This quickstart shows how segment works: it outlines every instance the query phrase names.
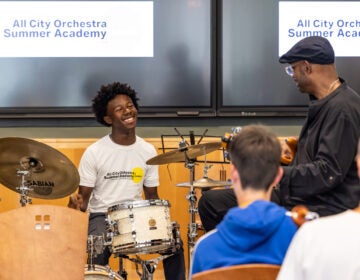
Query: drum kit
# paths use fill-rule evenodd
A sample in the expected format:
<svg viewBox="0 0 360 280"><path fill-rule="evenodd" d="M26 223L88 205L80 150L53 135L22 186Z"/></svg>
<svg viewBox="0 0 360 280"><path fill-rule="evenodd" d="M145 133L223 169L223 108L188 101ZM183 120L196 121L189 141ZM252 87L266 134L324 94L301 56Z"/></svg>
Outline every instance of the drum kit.
<svg viewBox="0 0 360 280"><path fill-rule="evenodd" d="M203 190L218 187L222 187L231 185L231 183L227 181L218 181L208 178L208 171L209 167L206 160L206 155L211 152L218 150L222 148L222 142L211 142L200 144L186 145L183 138L183 141L179 145L180 148L157 156L147 161L147 164L152 165L158 165L179 162L185 162L185 166L190 172L190 178L189 182L180 183L175 186L182 187L189 187L189 192L186 198L189 203L189 207L190 221L188 227L188 244L189 256L190 258L195 243L195 239L198 234L198 225L196 222L195 216L197 212L197 199L195 191L195 188L199 188ZM203 178L195 181L194 178L194 169L196 161L196 157L205 156L204 173Z"/></svg>
<svg viewBox="0 0 360 280"><path fill-rule="evenodd" d="M126 273L123 268L122 260L126 258L136 263L136 270L141 279L151 279L158 262L170 256L180 247L180 235L179 224L170 220L170 201L154 199L128 202L109 207L106 221L108 230L105 236L97 236L89 235L87 239L87 248L88 260L85 266L85 279L126 279ZM70 195L76 191L80 181L77 169L67 157L52 147L37 141L24 138L11 137L0 139L0 183L6 187L20 194L20 203L22 207L32 203L32 198L51 199L63 198ZM154 157L146 162L150 165L157 165L180 162L185 162L186 168L190 170L190 181L178 184L177 187L186 187L190 189L186 198L189 203L190 222L188 226L188 236L189 256L195 243L198 227L194 217L197 212L195 188L206 189L215 187L228 186L230 182L213 180L207 177L208 166L205 164L204 178L194 181L194 168L197 157L202 156L221 148L221 142L210 142L205 144L189 145L180 145L180 148ZM119 258L119 273L112 271L110 267L101 266L94 264L94 258L103 252L107 246L114 255ZM156 254L161 256L150 260L142 260L138 254ZM129 258L130 254L134 254L136 258ZM138 270L138 265L141 265L142 273Z"/></svg>

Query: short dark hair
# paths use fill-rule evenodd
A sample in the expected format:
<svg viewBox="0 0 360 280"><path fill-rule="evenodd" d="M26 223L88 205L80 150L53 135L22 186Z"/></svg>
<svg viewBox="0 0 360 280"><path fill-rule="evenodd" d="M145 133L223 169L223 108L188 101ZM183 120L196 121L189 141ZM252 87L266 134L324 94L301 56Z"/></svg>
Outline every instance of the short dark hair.
<svg viewBox="0 0 360 280"><path fill-rule="evenodd" d="M238 134L234 136L229 145L229 153L231 162L239 172L242 186L243 189L250 188L267 191L275 177L278 171L280 165L281 149L280 143L276 135L268 130L264 125L250 125L242 128Z"/></svg>
<svg viewBox="0 0 360 280"><path fill-rule="evenodd" d="M126 84L117 82L105 85L102 85L97 93L97 95L93 98L92 103L92 109L98 122L106 126L111 126L103 120L107 113L107 106L110 101L115 98L118 94L127 95L131 99L136 109L138 110L138 100L136 91Z"/></svg>

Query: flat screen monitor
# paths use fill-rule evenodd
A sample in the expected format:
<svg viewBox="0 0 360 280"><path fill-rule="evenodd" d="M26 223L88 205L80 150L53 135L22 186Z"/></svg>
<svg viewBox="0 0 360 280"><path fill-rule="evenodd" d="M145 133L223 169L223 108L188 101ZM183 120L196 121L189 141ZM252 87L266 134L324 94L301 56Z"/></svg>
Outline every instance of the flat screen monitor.
<svg viewBox="0 0 360 280"><path fill-rule="evenodd" d="M215 115L215 107L213 86L212 39L212 0L186 0L116 1L0 1L0 116L27 116L48 117L53 115L70 116L84 116L91 113L91 101L101 86L117 81L128 84L139 93L140 116L154 116Z"/></svg>
<svg viewBox="0 0 360 280"><path fill-rule="evenodd" d="M316 35L326 37L333 45L336 56L335 62L340 77L344 78L353 89L360 93L360 81L359 77L360 61L360 23L358 17L360 2L356 1L289 1L267 0L228 0L219 2L218 11L221 48L219 59L219 67L218 71L219 83L218 116L302 116L306 115L309 99L308 94L300 93L291 77L287 76L284 70L284 65L278 62L279 56L286 52L298 41L307 36Z"/></svg>

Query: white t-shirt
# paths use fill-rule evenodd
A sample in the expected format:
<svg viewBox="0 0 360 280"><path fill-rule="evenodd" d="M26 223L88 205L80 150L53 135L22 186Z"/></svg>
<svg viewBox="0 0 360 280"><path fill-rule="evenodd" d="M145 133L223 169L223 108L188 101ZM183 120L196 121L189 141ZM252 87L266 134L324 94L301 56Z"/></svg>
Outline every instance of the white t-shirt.
<svg viewBox="0 0 360 280"><path fill-rule="evenodd" d="M142 194L143 186L150 187L157 187L159 184L158 165L147 165L145 161L157 155L154 146L137 136L134 144L127 146L120 145L113 142L108 135L107 135L91 145L86 149L81 159L79 167L80 182L80 186L82 186L94 188L90 198L88 208L90 213L106 213L109 207L127 201L142 200Z"/></svg>
<svg viewBox="0 0 360 280"><path fill-rule="evenodd" d="M277 280L351 280L360 279L360 213L349 210L342 213L331 216L325 217L303 224L296 234L290 245L278 276Z"/></svg>

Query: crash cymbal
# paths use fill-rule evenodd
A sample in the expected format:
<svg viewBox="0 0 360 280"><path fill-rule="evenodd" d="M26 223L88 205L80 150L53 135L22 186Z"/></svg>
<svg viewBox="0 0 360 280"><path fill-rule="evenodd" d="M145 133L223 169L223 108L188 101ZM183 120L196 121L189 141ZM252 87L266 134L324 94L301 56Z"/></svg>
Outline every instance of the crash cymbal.
<svg viewBox="0 0 360 280"><path fill-rule="evenodd" d="M231 182L225 181L218 181L208 178L204 177L200 179L193 182L193 187L196 188L212 188L217 187L230 186L231 184ZM186 182L184 183L180 183L175 186L182 187L191 187L191 183L190 182Z"/></svg>
<svg viewBox="0 0 360 280"><path fill-rule="evenodd" d="M18 174L18 170L22 173L28 173L24 177L24 184L30 189L28 196L45 199L54 199L64 197L74 192L78 186L80 181L77 169L67 157L55 149L43 143L34 140L23 138L10 137L0 139L0 183L12 190L20 193L19 188L22 184L22 176Z"/></svg>
<svg viewBox="0 0 360 280"><path fill-rule="evenodd" d="M145 162L149 165L157 165L170 163L177 162L182 162L186 161L190 159L194 159L199 156L202 156L218 149L221 148L221 142L211 142L207 143L188 146L183 149L179 149L168 152L154 157Z"/></svg>

